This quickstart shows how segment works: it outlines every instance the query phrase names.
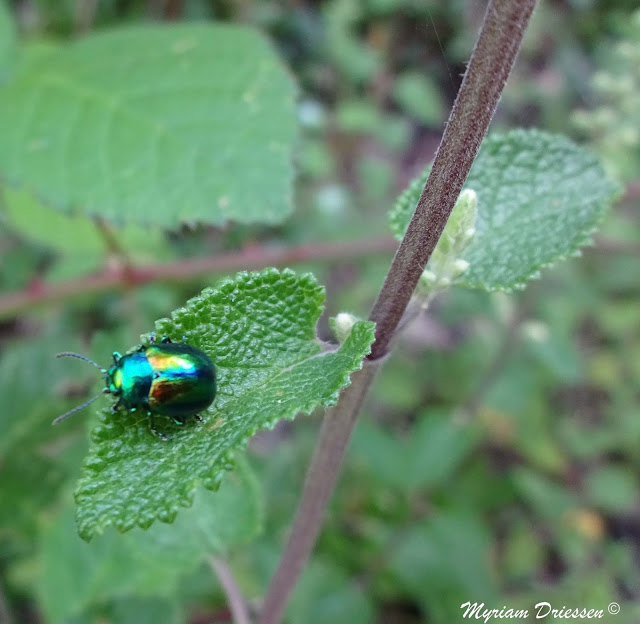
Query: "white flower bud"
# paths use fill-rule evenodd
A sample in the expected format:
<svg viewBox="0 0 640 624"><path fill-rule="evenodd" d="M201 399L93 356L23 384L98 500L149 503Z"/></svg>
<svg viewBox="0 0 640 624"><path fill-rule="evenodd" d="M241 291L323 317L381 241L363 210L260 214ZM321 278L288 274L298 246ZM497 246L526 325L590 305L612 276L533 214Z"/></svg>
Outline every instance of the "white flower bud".
<svg viewBox="0 0 640 624"><path fill-rule="evenodd" d="M461 259L457 259L452 263L452 268L453 278L458 277L465 273L468 269L470 265L468 261Z"/></svg>
<svg viewBox="0 0 640 624"><path fill-rule="evenodd" d="M354 324L359 320L354 315L344 312L340 312L330 323L333 331L340 344L344 343L349 336Z"/></svg>

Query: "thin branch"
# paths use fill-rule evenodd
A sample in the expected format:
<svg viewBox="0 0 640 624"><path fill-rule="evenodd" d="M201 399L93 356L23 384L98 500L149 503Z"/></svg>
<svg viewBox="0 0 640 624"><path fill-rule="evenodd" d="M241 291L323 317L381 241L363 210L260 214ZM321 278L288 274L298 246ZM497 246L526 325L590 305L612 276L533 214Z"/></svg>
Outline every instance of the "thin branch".
<svg viewBox="0 0 640 624"><path fill-rule="evenodd" d="M519 48L525 28L535 5L535 0L490 0L482 28L428 180L406 234L395 257L370 316L376 323L376 337L369 360L363 370L352 375L352 383L341 396L339 404L326 414L312 462L309 468L295 520L282 557L268 590L259 624L279 624L292 591L317 539L351 434L374 377L383 360L423 270L440 236L469 171L492 117Z"/></svg>
<svg viewBox="0 0 640 624"><path fill-rule="evenodd" d="M309 557L320 531L328 503L334 489L340 471L340 467L355 423L369 389L383 360L372 362L365 361L363 368L352 375L351 383L341 395L339 405L329 410L324 418L314 456L308 471L298 509L284 553L269 587L259 622L261 624L276 624L280 622L292 591Z"/></svg>
<svg viewBox="0 0 640 624"><path fill-rule="evenodd" d="M109 252L118 259L126 271L131 271L133 268L133 263L127 251L123 247L113 227L104 219L100 217L94 217L93 220L99 233L103 240Z"/></svg>
<svg viewBox="0 0 640 624"><path fill-rule="evenodd" d="M228 605L232 615L235 624L251 624L247 607L230 569L227 563L221 559L213 556L209 556L208 561L219 581L226 595Z"/></svg>
<svg viewBox="0 0 640 624"><path fill-rule="evenodd" d="M361 256L391 253L398 246L392 237L373 238L346 242L309 244L293 247L274 249L265 248L244 250L220 255L138 267L131 267L126 271L109 270L101 273L51 285L37 284L26 290L0 295L0 318L10 317L25 309L86 295L115 290L152 282L183 282L206 275L244 270L260 269L266 266L283 266L295 263L317 261L335 262Z"/></svg>
<svg viewBox="0 0 640 624"><path fill-rule="evenodd" d="M385 355L414 290L445 226L483 140L516 57L525 29L537 0L493 0L488 6L484 22L430 173L404 238L396 254L369 319L376 321L376 339L369 358L374 360Z"/></svg>

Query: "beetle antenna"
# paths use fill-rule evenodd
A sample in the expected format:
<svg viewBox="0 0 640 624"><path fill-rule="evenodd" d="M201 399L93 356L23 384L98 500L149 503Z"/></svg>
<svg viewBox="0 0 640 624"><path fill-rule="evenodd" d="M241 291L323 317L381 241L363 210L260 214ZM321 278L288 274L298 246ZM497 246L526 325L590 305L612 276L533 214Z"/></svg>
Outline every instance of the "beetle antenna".
<svg viewBox="0 0 640 624"><path fill-rule="evenodd" d="M101 396L109 392L105 390L92 398L86 402L74 408L60 416L55 419L52 423L53 425L57 424L79 411L87 407L95 401Z"/></svg>
<svg viewBox="0 0 640 624"><path fill-rule="evenodd" d="M72 357L83 360L91 364L97 368L103 373L106 373L107 371L94 361L87 357L77 353L73 352L64 352L56 354L56 358L68 357Z"/></svg>

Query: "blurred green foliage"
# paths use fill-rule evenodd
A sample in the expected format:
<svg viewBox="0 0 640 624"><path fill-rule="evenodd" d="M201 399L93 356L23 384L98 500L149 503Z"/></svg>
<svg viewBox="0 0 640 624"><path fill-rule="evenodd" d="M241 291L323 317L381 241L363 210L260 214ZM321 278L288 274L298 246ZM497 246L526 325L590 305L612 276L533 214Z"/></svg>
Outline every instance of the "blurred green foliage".
<svg viewBox="0 0 640 624"><path fill-rule="evenodd" d="M607 52L606 67L595 74L592 82L594 90L598 98L598 106L590 111L578 111L575 116L575 123L585 134L591 138L610 171L625 180L637 180L640 160L640 11L636 11L628 22L620 28L620 40L612 50Z"/></svg>
<svg viewBox="0 0 640 624"><path fill-rule="evenodd" d="M429 312L408 328L377 381L372 398L354 435L351 451L318 546L287 611L289 624L382 622L448 624L461 616L460 604L468 600L527 608L539 601L606 609L611 600L622 604L615 624L638 623L638 472L640 465L640 325L638 321L640 227L633 187L638 181L638 144L624 138L633 133L637 93L624 87L638 76L633 60L635 2L575 1L540 5L494 124L505 129L520 124L580 136L571 120L577 109L593 108L588 124L593 148L630 187L623 203L605 222L601 242L511 297L453 289L435 300ZM80 32L174 17L170 5L181 5L183 20L206 19L253 24L269 34L301 85L295 212L287 222L272 226L183 227L166 233L154 231L133 246L119 229L117 238L137 262L221 255L228 251L382 236L387 232L386 214L396 194L431 160L483 14L476 3L393 0L324 0L314 5L279 2L235 3L219 0L186 0L181 3L108 0L97 3L93 17L77 10L84 3L32 0L17 11L0 1L0 80L16 50L11 14L37 63L36 43L55 38L63 42ZM64 429L48 427L50 420L91 393L92 373L72 375L51 358L60 350L77 349L103 362L113 349L127 349L160 318L214 281L211 277L170 285L159 283L55 302L3 316L0 325L0 593L17 622L97 623L229 621L224 595L209 567L192 557L180 564L180 526L159 527L167 539L145 556L142 532L131 533L137 548L121 554L136 559L136 578L124 575L109 557L127 546L114 533L97 562L75 535L68 508L87 445L87 421L79 416ZM261 491L265 511L244 507L243 521L260 517L265 529L246 548L239 538L226 555L244 593L253 601L262 596L280 554L317 433L317 422L302 419L257 436L249 447L246 479ZM67 221L61 238L23 204L19 210L22 226L3 208L0 226L0 295L86 275L123 260L87 222ZM342 261L305 263L328 289L326 318L344 309L365 316L389 265L389 257L370 256ZM188 534L183 551L215 551ZM54 582L84 583L82 592L58 591ZM213 531L215 508L195 515ZM330 339L325 317L319 325L320 338Z"/></svg>

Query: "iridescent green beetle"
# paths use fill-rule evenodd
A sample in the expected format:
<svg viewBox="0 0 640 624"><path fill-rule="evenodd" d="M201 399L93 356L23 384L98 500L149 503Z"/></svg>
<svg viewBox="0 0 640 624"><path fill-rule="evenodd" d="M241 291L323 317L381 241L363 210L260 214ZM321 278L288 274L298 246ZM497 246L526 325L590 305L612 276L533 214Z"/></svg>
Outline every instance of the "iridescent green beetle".
<svg viewBox="0 0 640 624"><path fill-rule="evenodd" d="M59 353L56 357L75 357L89 362L101 370L105 377L106 386L103 392L90 400L55 419L52 424L57 424L78 411L85 408L103 394L112 394L118 398L111 411L115 413L120 405L132 412L138 409L145 410L148 416L151 431L163 439L170 439L155 428L154 415L168 416L181 426L190 416L200 420L198 413L209 407L215 398L216 390L215 368L209 356L201 350L184 343L174 343L167 337L163 337L160 344L155 344L153 333L149 345L140 344L133 352L122 355L117 352L113 353L114 364L107 370L86 357L72 352Z"/></svg>

